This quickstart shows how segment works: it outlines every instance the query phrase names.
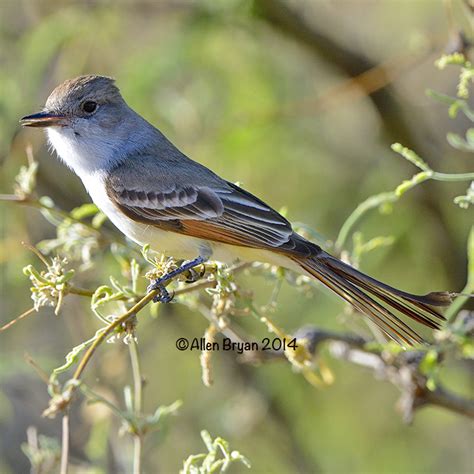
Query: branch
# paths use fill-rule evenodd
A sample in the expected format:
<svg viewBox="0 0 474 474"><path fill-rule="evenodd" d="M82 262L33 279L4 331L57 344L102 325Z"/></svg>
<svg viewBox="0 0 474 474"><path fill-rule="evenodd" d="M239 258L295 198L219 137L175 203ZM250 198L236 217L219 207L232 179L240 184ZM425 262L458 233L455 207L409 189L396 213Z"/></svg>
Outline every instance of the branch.
<svg viewBox="0 0 474 474"><path fill-rule="evenodd" d="M136 315L150 303L160 290L158 289L150 292L145 295L126 312L108 325L97 332L96 336L80 361L72 378L65 385L65 390L51 399L48 408L44 411L43 416L55 416L58 411L65 410L69 405L75 392L80 385L80 380L81 376L96 350L116 329L125 324ZM184 294L204 288L216 286L216 280L208 280L203 282L199 282L189 285L189 287L178 290L175 294ZM230 268L230 271L236 273L245 269L252 265L251 263L242 263ZM88 296L90 291L82 289L77 289L76 294ZM170 279L167 283L171 283L174 279Z"/></svg>
<svg viewBox="0 0 474 474"><path fill-rule="evenodd" d="M415 411L423 406L432 405L438 406L468 417L474 419L474 400L465 399L449 391L437 383L435 390L430 390L427 385L428 377L420 371L420 364L425 355L425 351L415 350L408 351L398 355L388 354L368 350L363 347L355 347L347 342L347 335L332 337L329 346L329 351L333 357L366 367L374 371L378 378L386 379L399 388L401 395L398 404L405 422L410 423L413 419Z"/></svg>
<svg viewBox="0 0 474 474"><path fill-rule="evenodd" d="M133 336L129 344L129 350L133 377L134 389L133 409L135 417L140 417L143 409L143 382L140 365L137 344ZM141 431L137 431L134 435L134 444L133 467L133 474L140 474L142 470L141 469L143 434Z"/></svg>
<svg viewBox="0 0 474 474"><path fill-rule="evenodd" d="M449 392L442 387L438 386L434 391L426 391L424 397L427 403L439 406L468 417L474 418L474 401L465 399L451 392Z"/></svg>
<svg viewBox="0 0 474 474"><path fill-rule="evenodd" d="M74 374L72 379L67 382L65 391L59 395L54 397L50 400L49 407L43 412L43 416L54 417L58 411L66 409L69 405L75 392L80 385L80 378L87 365L91 359L95 351L110 334L116 329L127 322L131 318L133 317L152 301L154 297L158 294L159 290L154 290L145 295L142 299L121 316L104 328L96 337L82 358Z"/></svg>
<svg viewBox="0 0 474 474"><path fill-rule="evenodd" d="M63 415L62 422L62 438L61 457L60 470L60 474L67 474L68 470L69 454L69 416L67 412Z"/></svg>
<svg viewBox="0 0 474 474"><path fill-rule="evenodd" d="M296 331L293 335L298 341L305 340L307 350L314 355L320 351L322 344L326 343L332 357L352 363L372 370L378 379L388 380L402 392L397 406L401 411L405 422L410 423L413 419L415 411L422 407L430 405L438 406L468 417L474 419L474 400L465 399L438 384L432 391L427 386L428 377L420 371L420 364L427 352L420 350L411 350L397 354L393 354L386 350L370 350L367 345L369 341L361 337L354 335L321 330L314 327L304 327ZM260 351L246 353L240 358L240 362L252 364L287 359L282 351Z"/></svg>

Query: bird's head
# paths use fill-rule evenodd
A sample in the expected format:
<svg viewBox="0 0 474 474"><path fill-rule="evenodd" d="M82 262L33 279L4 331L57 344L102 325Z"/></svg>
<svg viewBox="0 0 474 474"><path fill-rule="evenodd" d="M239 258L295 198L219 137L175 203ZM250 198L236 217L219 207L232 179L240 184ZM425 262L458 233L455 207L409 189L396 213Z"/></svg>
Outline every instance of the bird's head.
<svg viewBox="0 0 474 474"><path fill-rule="evenodd" d="M89 172L112 165L127 150L140 145L140 139L134 135L134 130L144 130L148 127L143 127L144 120L129 108L123 99L113 79L104 76L88 75L65 81L54 89L41 112L23 117L20 122L23 126L46 128L49 141L59 155L76 173Z"/></svg>

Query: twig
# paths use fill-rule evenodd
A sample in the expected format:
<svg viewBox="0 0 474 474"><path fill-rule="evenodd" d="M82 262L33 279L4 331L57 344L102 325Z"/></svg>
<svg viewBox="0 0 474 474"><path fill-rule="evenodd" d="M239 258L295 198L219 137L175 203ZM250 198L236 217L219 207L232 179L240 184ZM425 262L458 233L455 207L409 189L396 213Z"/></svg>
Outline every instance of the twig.
<svg viewBox="0 0 474 474"><path fill-rule="evenodd" d="M67 410L62 418L62 444L61 455L60 474L67 474L68 470L69 450L69 415Z"/></svg>
<svg viewBox="0 0 474 474"><path fill-rule="evenodd" d="M439 406L468 417L474 418L474 401L465 399L449 391L438 385L434 391L426 390L424 396L426 403Z"/></svg>
<svg viewBox="0 0 474 474"><path fill-rule="evenodd" d="M350 233L355 226L364 215L370 210L380 206L385 203L390 203L398 201L405 192L424 181L432 180L439 181L450 182L467 181L474 180L474 173L464 173L452 174L442 173L434 171L429 168L423 169L423 171L413 176L410 181L406 181L399 186L393 191L381 193L370 197L358 205L345 221L339 232L338 236L336 240L335 247L340 250L344 248L345 244ZM402 185L404 187L402 192Z"/></svg>
<svg viewBox="0 0 474 474"><path fill-rule="evenodd" d="M0 327L0 332L2 332L8 329L15 324L21 320L36 312L36 308L32 307L11 321L5 324L4 326Z"/></svg>
<svg viewBox="0 0 474 474"><path fill-rule="evenodd" d="M392 355L385 357L383 353L368 350L363 347L351 347L346 341L347 336L333 334L329 347L331 355L336 358L346 360L352 363L369 368L375 371L377 376L388 380L399 388L402 394L399 404L405 421L411 422L415 410L429 404L445 408L457 413L474 419L474 400L465 399L447 390L438 384L434 390L429 390L427 386L427 378L419 369L419 364L423 358L425 352L413 351L404 353L399 357Z"/></svg>
<svg viewBox="0 0 474 474"><path fill-rule="evenodd" d="M108 325L97 332L95 338L80 361L73 376L67 383L67 387L60 396L51 399L49 406L43 413L43 416L54 416L59 410L63 410L69 406L73 395L81 383L80 378L87 365L90 361L95 351L110 334L116 329L127 322L131 318L137 315L143 308L149 304L158 293L159 288L146 294L126 312ZM216 281L210 281L199 284L191 285L191 289L183 289L182 293L192 291L204 287L204 283L211 285L215 285ZM236 272L244 269L251 265L250 263L243 263L230 268L232 271ZM89 291L84 289L84 293Z"/></svg>
<svg viewBox="0 0 474 474"><path fill-rule="evenodd" d="M81 296L91 297L93 296L95 292L92 290L85 289L71 286L70 288L69 286L67 291L69 294L73 294Z"/></svg>
<svg viewBox="0 0 474 474"><path fill-rule="evenodd" d="M459 311L468 300L474 292L474 225L471 229L468 239L467 252L468 263L467 274L467 281L465 287L461 290L460 294L453 302L450 306L445 313L445 316L448 321L450 321L457 315Z"/></svg>
<svg viewBox="0 0 474 474"><path fill-rule="evenodd" d="M41 209L54 213L64 219L68 219L73 222L82 225L98 235L98 238L108 242L121 242L120 240L114 239L107 230L102 229L101 232L90 224L82 220L72 217L69 212L63 210L56 207L51 207L44 204L37 200L32 199L29 197L24 197L13 194L0 194L0 201L5 201L16 202L19 204Z"/></svg>
<svg viewBox="0 0 474 474"><path fill-rule="evenodd" d="M383 203L395 202L398 198L394 192L386 192L377 195L371 196L357 206L345 221L340 230L337 238L335 244L336 249L343 249L350 233L359 220L370 210L381 205Z"/></svg>
<svg viewBox="0 0 474 474"><path fill-rule="evenodd" d="M73 381L78 382L84 370L98 346L118 327L124 323L130 318L135 315L151 302L158 293L159 290L155 290L148 293L125 313L109 325L104 330L94 341L81 360L73 376ZM75 384L70 386L75 388Z"/></svg>
<svg viewBox="0 0 474 474"><path fill-rule="evenodd" d="M24 353L24 358L27 364L31 365L38 375L40 379L44 381L46 385L47 384L49 383L49 374L44 371L28 353Z"/></svg>
<svg viewBox="0 0 474 474"><path fill-rule="evenodd" d="M143 382L140 367L137 344L134 338L132 336L130 343L128 344L131 362L134 387L134 414L136 418L140 417L142 412L143 398ZM134 445L133 468L133 474L141 474L141 466L143 434L139 429L134 435Z"/></svg>
<svg viewBox="0 0 474 474"><path fill-rule="evenodd" d="M398 354L386 354L377 349L372 350L365 347L368 341L361 337L348 334L326 331L313 327L305 327L296 331L293 335L296 339L307 339L307 347L311 354L317 354L322 343L327 343L330 353L334 358L347 361L354 364L365 367L375 372L376 376L389 381L398 388L402 394L398 404L402 411L403 417L406 422L411 422L415 411L423 406L432 405L444 408L464 416L474 419L474 400L465 399L447 390L438 384L434 390L427 389L427 376L420 372L419 364L425 355L423 351L413 350ZM283 351L267 351L263 353L259 352L247 353L239 360L244 363L252 364L286 359Z"/></svg>
<svg viewBox="0 0 474 474"><path fill-rule="evenodd" d="M23 203L25 202L25 198L12 194L0 194L0 201L7 201Z"/></svg>
<svg viewBox="0 0 474 474"><path fill-rule="evenodd" d="M134 444L133 465L133 474L139 474L141 473L142 441L142 436L141 434L138 434L134 435Z"/></svg>
<svg viewBox="0 0 474 474"><path fill-rule="evenodd" d="M209 280L199 281L185 286L174 291L174 295L177 296L201 290L202 289L211 288L216 286L216 280L208 279ZM94 295L95 291L87 289L72 286L67 289L68 294L73 294L81 296L90 297ZM241 263L229 268L229 271L235 274L240 272L252 266L253 263L249 262L244 262L246 263ZM129 300L130 298L124 295L122 297L118 297L115 301ZM142 298L146 295L139 295L138 299Z"/></svg>
<svg viewBox="0 0 474 474"><path fill-rule="evenodd" d="M80 361L72 378L67 383L67 388L59 397L50 399L49 407L43 412L43 416L54 416L60 410L67 409L77 388L81 385L80 378L87 365L90 361L95 351L110 334L117 328L128 321L132 317L136 315L140 311L156 296L159 290L154 290L145 295L140 301L131 307L128 311L97 333L97 337L93 341Z"/></svg>

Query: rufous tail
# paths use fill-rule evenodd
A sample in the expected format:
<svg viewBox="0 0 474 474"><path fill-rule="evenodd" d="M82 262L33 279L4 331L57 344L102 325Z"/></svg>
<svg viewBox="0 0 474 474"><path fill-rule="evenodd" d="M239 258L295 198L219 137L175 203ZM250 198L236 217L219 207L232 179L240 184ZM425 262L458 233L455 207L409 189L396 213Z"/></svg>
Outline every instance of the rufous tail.
<svg viewBox="0 0 474 474"><path fill-rule="evenodd" d="M423 296L410 294L394 288L366 275L347 264L321 250L316 256L294 259L304 270L352 305L355 309L369 317L384 333L398 343L411 345L424 342L422 337L395 314L398 312L424 325L434 329L440 329L440 323L446 319L435 307L441 307L449 305L452 299L450 294L446 292L434 292Z"/></svg>

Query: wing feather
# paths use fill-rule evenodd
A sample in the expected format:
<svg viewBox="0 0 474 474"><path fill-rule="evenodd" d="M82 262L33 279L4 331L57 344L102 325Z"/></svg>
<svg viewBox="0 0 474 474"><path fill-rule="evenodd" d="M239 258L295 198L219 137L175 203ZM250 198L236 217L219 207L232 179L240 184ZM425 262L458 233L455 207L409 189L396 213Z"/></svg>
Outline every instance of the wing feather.
<svg viewBox="0 0 474 474"><path fill-rule="evenodd" d="M145 184L135 180L130 183L124 177L124 171L120 168L118 180L112 171L106 182L107 193L112 202L133 219L195 237L236 245L257 248L270 248L292 251L298 247L294 233L289 222L282 216L255 196L235 185L221 179L216 176L214 182L210 182L209 177L203 185L178 185L184 180L177 169L174 181L170 179L169 169L166 184L160 184L160 179L156 179L154 184L148 180ZM170 227L167 223L174 223Z"/></svg>

